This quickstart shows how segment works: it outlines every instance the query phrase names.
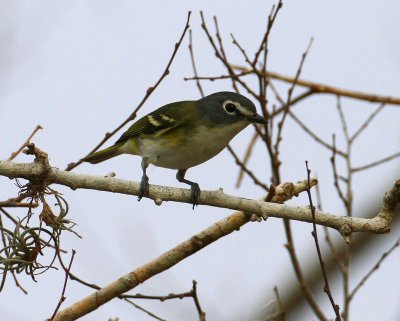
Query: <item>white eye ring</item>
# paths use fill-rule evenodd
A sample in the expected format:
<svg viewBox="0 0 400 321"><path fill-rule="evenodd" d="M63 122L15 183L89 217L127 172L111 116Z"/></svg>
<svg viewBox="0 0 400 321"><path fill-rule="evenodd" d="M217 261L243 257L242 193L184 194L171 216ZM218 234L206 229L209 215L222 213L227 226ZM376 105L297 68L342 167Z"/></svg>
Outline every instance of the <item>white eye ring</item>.
<svg viewBox="0 0 400 321"><path fill-rule="evenodd" d="M226 112L231 115L232 115L236 114L237 110L237 108L236 104L231 101L226 101L223 103L223 107Z"/></svg>

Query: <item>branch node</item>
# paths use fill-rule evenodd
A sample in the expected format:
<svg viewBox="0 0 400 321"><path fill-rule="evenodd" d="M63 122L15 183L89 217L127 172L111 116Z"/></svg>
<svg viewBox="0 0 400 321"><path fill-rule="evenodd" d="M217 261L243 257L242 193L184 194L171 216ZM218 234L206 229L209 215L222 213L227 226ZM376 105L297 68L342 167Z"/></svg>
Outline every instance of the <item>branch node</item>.
<svg viewBox="0 0 400 321"><path fill-rule="evenodd" d="M347 245L348 244L350 243L350 237L352 232L352 228L346 223L342 225L341 225L338 230L343 237Z"/></svg>

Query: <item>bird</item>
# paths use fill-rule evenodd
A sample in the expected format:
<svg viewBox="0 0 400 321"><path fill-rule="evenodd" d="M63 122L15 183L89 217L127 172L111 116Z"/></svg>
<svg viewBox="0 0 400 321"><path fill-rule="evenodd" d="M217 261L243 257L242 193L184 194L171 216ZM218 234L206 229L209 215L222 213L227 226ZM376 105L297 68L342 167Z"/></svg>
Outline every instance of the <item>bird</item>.
<svg viewBox="0 0 400 321"><path fill-rule="evenodd" d="M82 161L96 164L122 154L129 154L142 156L141 166L142 174L139 191L138 200L149 194L149 179L146 172L149 164L159 167L177 170L176 178L179 182L189 185L191 190L190 202L193 206L198 205L201 191L198 183L186 179L185 175L188 169L203 163L220 153L236 135L250 124L266 124L267 120L256 112L256 107L250 99L238 93L226 91L221 91L209 95L197 100L180 101L167 104L146 115L131 125L112 146L90 154L83 158Z"/></svg>

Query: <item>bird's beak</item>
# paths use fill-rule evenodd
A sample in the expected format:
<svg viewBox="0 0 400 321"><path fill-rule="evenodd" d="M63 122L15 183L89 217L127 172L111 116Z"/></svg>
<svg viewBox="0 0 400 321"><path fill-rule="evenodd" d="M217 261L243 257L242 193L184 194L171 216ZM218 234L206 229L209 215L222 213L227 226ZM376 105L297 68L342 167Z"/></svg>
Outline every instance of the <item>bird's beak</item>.
<svg viewBox="0 0 400 321"><path fill-rule="evenodd" d="M247 117L247 120L252 123L265 124L267 124L268 121L265 118L260 115L256 113L254 115L250 116Z"/></svg>

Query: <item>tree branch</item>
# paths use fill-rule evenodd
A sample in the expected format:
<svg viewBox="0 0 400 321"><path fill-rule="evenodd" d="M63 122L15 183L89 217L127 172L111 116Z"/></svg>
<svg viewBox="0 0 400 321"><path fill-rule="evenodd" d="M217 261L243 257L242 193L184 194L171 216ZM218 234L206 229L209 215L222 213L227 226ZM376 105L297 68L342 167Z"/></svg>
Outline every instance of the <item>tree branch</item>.
<svg viewBox="0 0 400 321"><path fill-rule="evenodd" d="M101 289L95 292L63 310L58 313L53 321L72 321L93 311L109 301L134 288L148 279L166 270L205 247L223 237L237 230L242 226L251 220L251 216L243 212L236 212L215 223L206 229L195 235L159 256L159 257L151 261L123 276ZM281 185L277 186L277 191L287 191L278 195L286 194L286 200L307 189L307 181L303 181L293 185L293 190L297 194L287 193L288 188ZM198 306L199 315L205 320L205 316L200 307ZM272 202L281 200L272 198Z"/></svg>
<svg viewBox="0 0 400 321"><path fill-rule="evenodd" d="M266 75L270 78L290 83L296 83L296 85L309 88L315 93L322 93L335 95L362 100L372 102L376 102L396 105L400 105L400 98L396 97L386 96L379 95L366 93L339 88L328 85L305 80L301 79L296 80L295 78L283 75L282 74L270 71L266 71ZM242 66L236 65L231 65L231 69L237 70L243 73L251 73L254 72L250 69Z"/></svg>
<svg viewBox="0 0 400 321"><path fill-rule="evenodd" d="M139 195L140 183L109 177L73 173L52 167L48 167L38 162L30 163L19 163L0 161L0 176L5 176L10 178L45 179L47 184L55 183L75 189L81 188L98 190L130 195ZM203 190L200 196L199 204L243 211L247 213L253 213L264 218L273 217L289 219L312 223L312 217L308 207L297 207L271 203L226 195L221 188L217 191L207 191ZM385 233L390 230L390 224L394 215L394 208L400 200L400 178L395 184L392 190L386 193L380 212L373 219L339 216L320 211L316 211L315 220L317 224L333 228L339 231L342 235L347 236L354 232L362 232ZM154 185L150 185L148 198L153 199L157 205L161 205L163 201L170 201L190 203L190 189L185 189ZM287 182L287 189L294 195L298 194L297 186L307 186L307 180L295 184ZM314 186L318 181L314 180Z"/></svg>

